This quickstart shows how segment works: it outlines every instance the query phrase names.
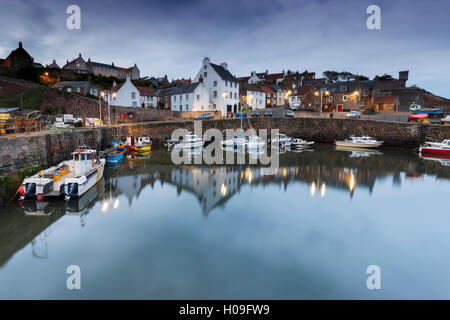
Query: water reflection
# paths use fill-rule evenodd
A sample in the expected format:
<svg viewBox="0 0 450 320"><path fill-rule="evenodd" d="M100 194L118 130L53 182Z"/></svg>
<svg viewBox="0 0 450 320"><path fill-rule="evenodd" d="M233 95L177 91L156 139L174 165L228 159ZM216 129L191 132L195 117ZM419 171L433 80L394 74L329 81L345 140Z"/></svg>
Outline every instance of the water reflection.
<svg viewBox="0 0 450 320"><path fill-rule="evenodd" d="M395 188L400 188L413 177L427 177L421 183L436 179L447 182L450 177L449 167L438 158L433 157L422 158L410 150L398 151L386 150L366 156L353 156L352 152L335 150L329 147L317 146L314 151L300 153L286 152L280 156L280 167L272 176L267 168L260 166L239 166L173 165L170 161L170 154L163 152L153 152L150 157L139 158L131 156L120 166L106 168L103 179L79 200L38 202L30 201L0 209L0 269L18 252L30 244L33 259L50 259L53 254L48 243L53 231L59 229L55 224L63 217L74 216L79 227L86 231L86 226L91 226L94 213L100 212L100 216L110 219L146 201L150 194L156 193L160 196L176 191L177 197L186 196L186 210L192 210L196 218L209 217L201 220L210 221L216 210L225 208L232 199L240 199L242 207L252 204L260 211L264 211L265 207L257 207L262 197L267 197L267 189L271 192L270 196L276 199L291 188L304 194L295 194L304 201L297 205L311 210L311 203L317 204L319 200L322 206L328 205L332 208L338 199L344 198L350 201L370 198L379 183L386 189L386 183ZM250 197L243 200L239 195L243 193ZM175 195L166 198L174 202ZM282 209L286 211L294 208L287 207Z"/></svg>

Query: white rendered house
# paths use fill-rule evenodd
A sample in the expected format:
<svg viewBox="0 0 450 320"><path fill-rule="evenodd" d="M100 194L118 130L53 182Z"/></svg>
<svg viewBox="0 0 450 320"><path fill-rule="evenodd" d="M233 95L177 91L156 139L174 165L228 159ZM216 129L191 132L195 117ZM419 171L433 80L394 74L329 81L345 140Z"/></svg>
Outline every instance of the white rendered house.
<svg viewBox="0 0 450 320"><path fill-rule="evenodd" d="M247 90L247 104L253 109L251 110L260 109L265 109L266 107L266 94L265 92L256 89L252 90Z"/></svg>
<svg viewBox="0 0 450 320"><path fill-rule="evenodd" d="M113 87L109 92L110 104L115 106L132 107L141 107L141 101L142 101L139 90L137 89L131 81L130 76L127 76L126 81L120 84ZM105 100L108 101L108 97L105 97Z"/></svg>
<svg viewBox="0 0 450 320"><path fill-rule="evenodd" d="M210 106L209 99L209 92L206 86L203 82L195 82L190 84L174 88L171 95L171 101L172 111L212 111Z"/></svg>
<svg viewBox="0 0 450 320"><path fill-rule="evenodd" d="M223 117L230 113L235 113L239 112L239 85L235 77L229 72L227 63L223 63L219 65L211 63L209 58L203 58L202 66L194 80L194 82L199 82L201 78L209 92L209 102L211 105L211 111L220 111Z"/></svg>

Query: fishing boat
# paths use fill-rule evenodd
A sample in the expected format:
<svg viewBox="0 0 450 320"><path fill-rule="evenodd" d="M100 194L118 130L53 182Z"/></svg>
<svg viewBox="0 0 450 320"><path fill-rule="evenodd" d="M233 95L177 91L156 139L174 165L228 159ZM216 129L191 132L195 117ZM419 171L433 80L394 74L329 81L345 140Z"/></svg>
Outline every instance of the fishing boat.
<svg viewBox="0 0 450 320"><path fill-rule="evenodd" d="M249 150L261 149L265 147L265 143L260 137L256 135L252 135L252 136L247 137L245 144L244 144L246 149Z"/></svg>
<svg viewBox="0 0 450 320"><path fill-rule="evenodd" d="M278 137L271 139L271 143L275 145L279 144L277 145L283 146L284 144L285 143L292 140L293 139L284 134L278 134Z"/></svg>
<svg viewBox="0 0 450 320"><path fill-rule="evenodd" d="M245 143L246 141L245 137L242 132L234 134L230 139L223 140L221 143L222 147L225 148L233 147L234 148L242 147Z"/></svg>
<svg viewBox="0 0 450 320"><path fill-rule="evenodd" d="M383 141L378 141L375 139L371 137L367 136L355 137L357 136L351 136L350 139L347 139L343 141L336 141L335 143L337 147L345 147L366 148L379 148L383 143Z"/></svg>
<svg viewBox="0 0 450 320"><path fill-rule="evenodd" d="M435 114L441 114L443 113L443 109L441 108L424 108L420 105L415 103L412 103L410 106L409 110L413 113L416 114L430 114L428 115Z"/></svg>
<svg viewBox="0 0 450 320"><path fill-rule="evenodd" d="M184 149L199 148L204 146L205 141L197 136L198 135L192 134L190 131L190 133L184 136L182 140L178 143L174 144L173 147L175 149Z"/></svg>
<svg viewBox="0 0 450 320"><path fill-rule="evenodd" d="M18 191L20 195L20 200L31 199L36 199L40 201L47 197L56 197L65 196L66 200L82 196L85 193L102 178L106 159L95 157L96 151L83 146L75 150L72 154L72 159L63 162L24 179Z"/></svg>
<svg viewBox="0 0 450 320"><path fill-rule="evenodd" d="M152 143L149 137L143 136L139 137L138 136L138 141L135 147L136 152L141 153L145 153L151 151L151 147Z"/></svg>
<svg viewBox="0 0 450 320"><path fill-rule="evenodd" d="M283 147L288 148L293 148L297 149L300 148L305 148L313 145L315 143L312 141L308 141L298 138L292 138L292 139L285 141L282 145Z"/></svg>
<svg viewBox="0 0 450 320"><path fill-rule="evenodd" d="M446 139L441 142L425 142L425 144L419 147L419 152L422 153L442 154L446 155L450 155L450 139Z"/></svg>
<svg viewBox="0 0 450 320"><path fill-rule="evenodd" d="M124 159L124 151L116 150L112 150L106 154L106 163L110 165L115 165L123 161Z"/></svg>

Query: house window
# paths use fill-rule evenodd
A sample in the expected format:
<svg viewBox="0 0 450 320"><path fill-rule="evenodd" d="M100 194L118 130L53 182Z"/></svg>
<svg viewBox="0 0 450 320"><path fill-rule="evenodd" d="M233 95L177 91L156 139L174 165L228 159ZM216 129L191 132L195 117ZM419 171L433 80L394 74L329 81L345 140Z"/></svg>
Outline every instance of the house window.
<svg viewBox="0 0 450 320"><path fill-rule="evenodd" d="M207 76L207 72L204 72L204 78L208 77Z"/></svg>
<svg viewBox="0 0 450 320"><path fill-rule="evenodd" d="M136 96L135 92L132 92L131 94L131 98L134 99L136 98Z"/></svg>
<svg viewBox="0 0 450 320"><path fill-rule="evenodd" d="M136 107L137 106L137 102L135 100L132 104L133 107Z"/></svg>
<svg viewBox="0 0 450 320"><path fill-rule="evenodd" d="M214 91L213 93L213 97L216 98L217 98L217 91Z"/></svg>
<svg viewBox="0 0 450 320"><path fill-rule="evenodd" d="M213 84L214 87L217 87L217 81L214 81Z"/></svg>
<svg viewBox="0 0 450 320"><path fill-rule="evenodd" d="M347 86L341 86L340 89L340 91L347 91Z"/></svg>
<svg viewBox="0 0 450 320"><path fill-rule="evenodd" d="M235 83L235 88L237 88L237 83Z"/></svg>
<svg viewBox="0 0 450 320"><path fill-rule="evenodd" d="M364 99L362 99L361 102L361 106L364 106Z"/></svg>
<svg viewBox="0 0 450 320"><path fill-rule="evenodd" d="M347 95L344 95L343 97L343 101L346 102L348 99Z"/></svg>
<svg viewBox="0 0 450 320"><path fill-rule="evenodd" d="M237 99L237 93L234 93L234 98Z"/></svg>
<svg viewBox="0 0 450 320"><path fill-rule="evenodd" d="M180 100L181 102L182 100L182 95L179 96Z"/></svg>
<svg viewBox="0 0 450 320"><path fill-rule="evenodd" d="M204 69L207 69L207 65L204 65Z"/></svg>
<svg viewBox="0 0 450 320"><path fill-rule="evenodd" d="M173 96L173 100L175 103L176 100L176 96Z"/></svg>
<svg viewBox="0 0 450 320"><path fill-rule="evenodd" d="M186 105L186 111L190 110L189 109L189 107L187 103Z"/></svg>
<svg viewBox="0 0 450 320"><path fill-rule="evenodd" d="M79 93L80 93L80 89L79 87L75 90Z"/></svg>
<svg viewBox="0 0 450 320"><path fill-rule="evenodd" d="M328 101L331 102L333 101L333 96L329 96Z"/></svg>
<svg viewBox="0 0 450 320"><path fill-rule="evenodd" d="M229 86L228 85L228 81L225 81L225 87Z"/></svg>
<svg viewBox="0 0 450 320"><path fill-rule="evenodd" d="M190 95L186 94L186 100L190 99L189 98L189 96Z"/></svg>
<svg viewBox="0 0 450 320"><path fill-rule="evenodd" d="M180 107L180 111L183 111L183 108L181 104Z"/></svg>
<svg viewBox="0 0 450 320"><path fill-rule="evenodd" d="M197 95L197 100L200 100L200 95Z"/></svg>

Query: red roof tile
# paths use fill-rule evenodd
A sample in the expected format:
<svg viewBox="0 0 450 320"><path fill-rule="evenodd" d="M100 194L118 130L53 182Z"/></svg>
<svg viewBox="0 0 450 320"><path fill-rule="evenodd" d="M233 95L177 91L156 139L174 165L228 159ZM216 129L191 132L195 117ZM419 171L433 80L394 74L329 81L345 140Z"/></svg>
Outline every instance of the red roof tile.
<svg viewBox="0 0 450 320"><path fill-rule="evenodd" d="M110 90L110 93L115 93L120 90L120 89L123 85L125 82L123 82L119 84L114 87Z"/></svg>
<svg viewBox="0 0 450 320"><path fill-rule="evenodd" d="M262 91L267 92L265 93L275 94L276 92L270 88L265 86L262 86L260 87Z"/></svg>
<svg viewBox="0 0 450 320"><path fill-rule="evenodd" d="M151 88L147 87L137 87L137 88L139 91L141 96L155 96L155 93Z"/></svg>

